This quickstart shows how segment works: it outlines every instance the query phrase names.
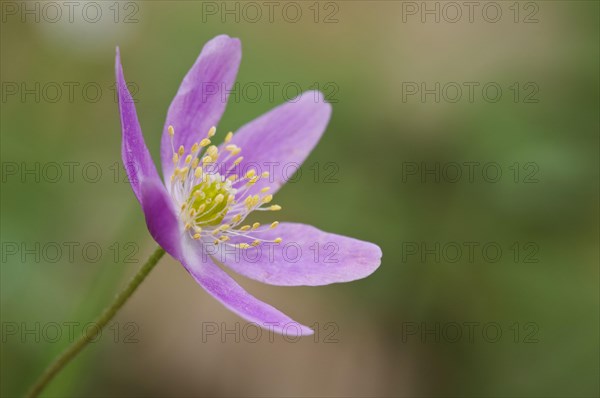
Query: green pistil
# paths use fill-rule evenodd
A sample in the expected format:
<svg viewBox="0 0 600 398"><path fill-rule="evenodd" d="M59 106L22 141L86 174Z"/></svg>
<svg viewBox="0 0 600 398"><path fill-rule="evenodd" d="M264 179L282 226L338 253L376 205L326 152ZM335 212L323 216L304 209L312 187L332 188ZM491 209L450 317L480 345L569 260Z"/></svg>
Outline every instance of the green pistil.
<svg viewBox="0 0 600 398"><path fill-rule="evenodd" d="M225 187L225 184L215 181L210 183L202 183L194 186L190 194L193 199L190 206L193 209L199 214L194 220L196 224L200 226L212 226L219 225L227 213L228 201L230 194ZM200 208L204 205L203 209Z"/></svg>

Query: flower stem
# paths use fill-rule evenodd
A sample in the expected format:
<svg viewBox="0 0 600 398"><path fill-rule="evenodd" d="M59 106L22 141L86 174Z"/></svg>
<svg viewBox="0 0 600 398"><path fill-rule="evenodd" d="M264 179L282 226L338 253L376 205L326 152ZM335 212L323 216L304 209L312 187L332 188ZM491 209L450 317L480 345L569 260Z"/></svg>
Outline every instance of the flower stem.
<svg viewBox="0 0 600 398"><path fill-rule="evenodd" d="M112 304L104 310L100 316L94 322L95 328L87 328L84 334L70 346L59 356L52 363L32 386L27 394L27 397L36 397L57 374L60 370L74 358L89 342L93 341L96 337L121 308L166 252L159 246L130 281L125 289L118 294Z"/></svg>

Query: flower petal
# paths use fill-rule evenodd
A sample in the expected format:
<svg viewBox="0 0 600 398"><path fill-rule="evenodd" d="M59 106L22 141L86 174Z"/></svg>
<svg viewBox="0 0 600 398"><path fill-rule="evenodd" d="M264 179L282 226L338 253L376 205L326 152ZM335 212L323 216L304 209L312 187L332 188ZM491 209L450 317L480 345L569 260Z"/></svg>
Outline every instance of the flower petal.
<svg viewBox="0 0 600 398"><path fill-rule="evenodd" d="M380 265L382 253L380 248L375 244L339 235L324 232L308 225L295 223L281 223L277 228L252 234L268 241L281 236L282 241L279 245L264 243L254 248L232 251L221 250L215 258L240 274L255 280L273 285L290 286L306 285L315 286L341 282L348 282L366 277L375 271Z"/></svg>
<svg viewBox="0 0 600 398"><path fill-rule="evenodd" d="M273 307L253 297L240 286L225 272L212 262L208 254L202 252L201 242L191 240L181 227L171 200L163 185L154 181L145 181L142 185L142 202L148 228L151 234L158 244L166 250L169 254L182 263L195 280L210 294L239 316L264 328L293 338L297 336L314 334L311 329L294 321Z"/></svg>
<svg viewBox="0 0 600 398"><path fill-rule="evenodd" d="M297 336L313 334L313 330L296 322L275 308L257 299L244 290L236 281L214 263L206 253L201 253L197 242L186 239L184 243L184 258L182 263L188 271L203 288L230 310L248 321L256 324L261 327L293 338Z"/></svg>
<svg viewBox="0 0 600 398"><path fill-rule="evenodd" d="M141 203L141 190L140 186L142 180L160 180L154 164L145 143L137 116L134 101L127 87L122 68L119 48L116 48L116 55L115 68L119 108L122 128L122 158L130 183L137 198Z"/></svg>
<svg viewBox="0 0 600 398"><path fill-rule="evenodd" d="M176 151L181 144L189 151L194 142L200 141L207 133L210 128L217 125L226 107L227 98L225 94L231 89L235 81L241 58L241 44L239 40L225 35L220 35L206 43L196 61L185 77L178 91L169 108L163 132L161 144L161 155L164 180L168 181L173 171L171 139L168 133L168 126L172 125L175 130L173 145Z"/></svg>
<svg viewBox="0 0 600 398"><path fill-rule="evenodd" d="M160 180L144 180L141 186L142 205L148 229L155 240L162 248L172 256L177 259L181 258L181 241L184 234L171 198Z"/></svg>
<svg viewBox="0 0 600 398"><path fill-rule="evenodd" d="M233 137L230 143L242 148L241 154L243 161L232 173L243 174L253 167L258 173L268 171L272 174L267 178L259 180L248 193L253 193L266 186L272 187L270 193L274 193L293 175L316 145L325 130L331 115L331 105L325 102L323 94L317 91L308 91L291 101L279 106L240 128ZM222 165L221 168L227 170L228 165Z"/></svg>

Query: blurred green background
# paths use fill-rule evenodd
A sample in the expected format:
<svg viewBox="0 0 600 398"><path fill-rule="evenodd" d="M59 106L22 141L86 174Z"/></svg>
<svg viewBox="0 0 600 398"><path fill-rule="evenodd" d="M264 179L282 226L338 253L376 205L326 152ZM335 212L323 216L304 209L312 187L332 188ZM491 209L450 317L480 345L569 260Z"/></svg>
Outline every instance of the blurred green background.
<svg viewBox="0 0 600 398"><path fill-rule="evenodd" d="M300 179L281 190L276 201L284 206L280 220L305 222L326 230L378 243L383 251L382 266L372 277L352 283L315 288L275 288L238 277L247 290L305 324L316 326L318 334L295 343L265 334L254 343L255 332L203 291L176 262L165 257L101 337L66 368L43 394L53 396L599 396L598 154L599 108L599 3L595 1L495 2L503 14L497 18L486 2L477 2L471 21L463 1L461 18L444 2L351 1L276 3L270 22L267 5L257 3L191 1L75 2L72 22L66 4L57 1L62 17L44 2L1 2L1 145L2 167L1 218L1 396L21 396L52 359L69 344L68 322L77 336L133 274L154 248L136 199L114 163L120 162L120 120L114 97L114 48L120 45L126 78L133 83L139 118L151 153L158 160L159 139L168 105L206 40L223 33L242 39L243 55L238 81L248 90L230 103L217 131L231 131L285 100L295 88L324 90L333 104L333 118L321 142L307 160ZM407 88L433 88L440 82L439 103L433 94L407 95ZM480 91L485 84L502 88L502 97L494 102ZM465 162L480 162L470 182ZM77 242L73 259L68 257L64 242ZM218 325L219 334L206 335L206 322ZM279 83L270 99L264 82ZM453 103L455 86L463 87L463 98ZM478 84L470 101L465 81ZM263 86L262 97L255 102L252 87ZM76 162L72 181L64 162ZM455 164L461 165L463 175L454 181ZM53 247L57 244L64 248L56 262ZM39 259L26 251L39 245ZM52 161L63 166L58 179ZM470 243L474 248L472 261L467 257ZM424 6L440 14L423 14ZM454 262L456 246L463 256Z"/></svg>

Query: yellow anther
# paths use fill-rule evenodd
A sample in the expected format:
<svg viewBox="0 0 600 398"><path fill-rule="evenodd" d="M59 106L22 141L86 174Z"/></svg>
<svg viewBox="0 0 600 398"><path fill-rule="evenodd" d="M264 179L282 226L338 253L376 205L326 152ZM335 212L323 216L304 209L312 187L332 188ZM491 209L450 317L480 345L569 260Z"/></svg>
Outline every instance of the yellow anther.
<svg viewBox="0 0 600 398"><path fill-rule="evenodd" d="M222 224L219 228L220 230L225 231L231 227L229 224Z"/></svg>
<svg viewBox="0 0 600 398"><path fill-rule="evenodd" d="M187 174L189 170L189 166L188 168L187 166L180 169L180 176L184 179Z"/></svg>
<svg viewBox="0 0 600 398"><path fill-rule="evenodd" d="M262 173L261 176L263 178L268 178L270 174L268 173L270 172L266 171Z"/></svg>
<svg viewBox="0 0 600 398"><path fill-rule="evenodd" d="M212 158L210 156L206 156L202 158L202 163L205 164L210 163L212 162Z"/></svg>
<svg viewBox="0 0 600 398"><path fill-rule="evenodd" d="M240 164L243 159L243 156L241 156L237 158L236 159L233 163L234 166L236 166Z"/></svg>
<svg viewBox="0 0 600 398"><path fill-rule="evenodd" d="M223 194L218 194L215 198L215 202L216 204L221 203L224 199L225 198Z"/></svg>
<svg viewBox="0 0 600 398"><path fill-rule="evenodd" d="M270 226L271 230L272 229L276 228L279 224L279 223L280 222L277 221L273 222Z"/></svg>
<svg viewBox="0 0 600 398"><path fill-rule="evenodd" d="M194 143L192 146L191 152L192 151L194 153L198 151L200 147L199 143Z"/></svg>
<svg viewBox="0 0 600 398"><path fill-rule="evenodd" d="M207 134L208 138L213 137L215 135L216 131L216 127L214 126L212 127L211 127Z"/></svg>
<svg viewBox="0 0 600 398"><path fill-rule="evenodd" d="M243 249L247 249L251 246L249 244L245 243L240 243L238 246L239 248Z"/></svg>
<svg viewBox="0 0 600 398"><path fill-rule="evenodd" d="M242 217L241 214L237 214L231 219L232 223L236 223L240 221ZM230 197L232 197L231 195Z"/></svg>
<svg viewBox="0 0 600 398"><path fill-rule="evenodd" d="M248 209L250 209L255 206L257 205L259 200L257 195L253 196L248 196L245 200L245 204Z"/></svg>
<svg viewBox="0 0 600 398"><path fill-rule="evenodd" d="M168 134L172 137L173 137L175 133L174 129L172 125L169 125L168 128Z"/></svg>
<svg viewBox="0 0 600 398"><path fill-rule="evenodd" d="M201 146L199 147L204 147L208 146L211 142L208 138L205 138L201 140L199 144Z"/></svg>
<svg viewBox="0 0 600 398"><path fill-rule="evenodd" d="M181 145L178 150L178 153L180 157L183 156L184 152L185 154L185 149L183 145Z"/></svg>
<svg viewBox="0 0 600 398"><path fill-rule="evenodd" d="M257 176L255 176L251 178L246 184L249 186L253 185L254 184L258 181L259 177Z"/></svg>
<svg viewBox="0 0 600 398"><path fill-rule="evenodd" d="M205 210L206 206L205 204L201 204L198 209L198 213L202 213Z"/></svg>
<svg viewBox="0 0 600 398"><path fill-rule="evenodd" d="M193 239L197 240L200 239L201 235L200 233L197 233L193 235Z"/></svg>
<svg viewBox="0 0 600 398"><path fill-rule="evenodd" d="M187 155L185 160L185 164L187 164L191 163L192 159L192 156L191 155Z"/></svg>
<svg viewBox="0 0 600 398"><path fill-rule="evenodd" d="M263 203L267 203L271 202L272 198L273 200L273 195L270 194L266 196L263 199Z"/></svg>
<svg viewBox="0 0 600 398"><path fill-rule="evenodd" d="M230 237L225 235L224 235L220 237L219 236L219 241L224 242L230 240Z"/></svg>
<svg viewBox="0 0 600 398"><path fill-rule="evenodd" d="M261 189L260 192L263 193L264 193L270 190L270 187L265 187Z"/></svg>
<svg viewBox="0 0 600 398"><path fill-rule="evenodd" d="M246 231L250 229L252 227L249 225L245 225L241 227L240 230L241 231Z"/></svg>
<svg viewBox="0 0 600 398"><path fill-rule="evenodd" d="M269 210L274 211L278 211L282 209L282 207L278 205L273 205L269 207Z"/></svg>
<svg viewBox="0 0 600 398"><path fill-rule="evenodd" d="M184 228L186 231L190 229L191 229L192 226L190 225L192 224L186 223Z"/></svg>
<svg viewBox="0 0 600 398"><path fill-rule="evenodd" d="M200 167L196 167L194 173L195 178L199 179L202 175L202 168ZM195 193L197 193L200 191L195 191Z"/></svg>
<svg viewBox="0 0 600 398"><path fill-rule="evenodd" d="M199 159L198 158L194 158L194 159L191 166L194 169L196 169L199 163Z"/></svg>
<svg viewBox="0 0 600 398"><path fill-rule="evenodd" d="M207 148L207 154L211 156L212 157L214 157L218 155L218 148L216 146L212 145L211 146Z"/></svg>
<svg viewBox="0 0 600 398"><path fill-rule="evenodd" d="M280 243L282 242L282 238L280 237L279 237L275 239L274 242L275 243L279 244Z"/></svg>
<svg viewBox="0 0 600 398"><path fill-rule="evenodd" d="M228 132L224 140L225 143L229 143L231 140L233 136L233 132Z"/></svg>
<svg viewBox="0 0 600 398"><path fill-rule="evenodd" d="M238 176L239 175L234 174L234 175L229 176L227 179L233 182L233 181L237 180Z"/></svg>
<svg viewBox="0 0 600 398"><path fill-rule="evenodd" d="M251 169L246 173L245 177L250 179L251 178L252 178L256 175L256 171L253 169Z"/></svg>
<svg viewBox="0 0 600 398"><path fill-rule="evenodd" d="M253 222L252 229L253 230L255 230L260 227L260 223L256 222L254 224Z"/></svg>
<svg viewBox="0 0 600 398"><path fill-rule="evenodd" d="M174 153L173 156L172 160L175 165L177 165L179 162L179 157L177 153Z"/></svg>
<svg viewBox="0 0 600 398"><path fill-rule="evenodd" d="M256 247L256 246L260 245L261 242L257 239L258 240L254 240L251 245L252 247Z"/></svg>

